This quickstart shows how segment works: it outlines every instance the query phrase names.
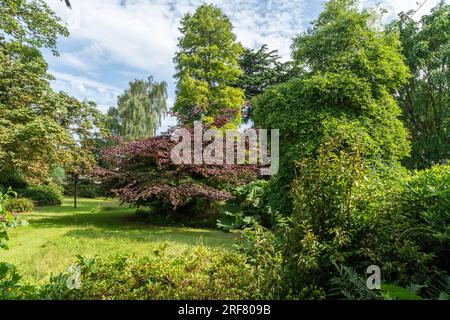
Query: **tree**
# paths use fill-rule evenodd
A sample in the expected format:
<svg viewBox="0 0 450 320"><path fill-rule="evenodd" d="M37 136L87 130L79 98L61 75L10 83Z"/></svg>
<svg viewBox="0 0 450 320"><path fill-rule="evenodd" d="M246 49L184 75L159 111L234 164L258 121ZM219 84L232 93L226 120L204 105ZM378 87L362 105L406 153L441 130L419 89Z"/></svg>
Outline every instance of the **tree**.
<svg viewBox="0 0 450 320"><path fill-rule="evenodd" d="M309 30L297 37L293 45L293 56L297 64L305 67L305 76L271 88L254 100L254 119L258 127L280 129L280 154L284 155L280 160L279 175L273 180L275 193L272 204L287 214L291 212L289 194L290 186L294 177L295 163L304 158L316 157L324 142L335 138L342 142L342 150L361 145L365 165L372 167L393 166L409 153L408 133L399 119L401 112L394 97L401 85L405 84L409 76L408 69L400 52L400 43L397 36L376 31L374 21L378 15L370 10L358 11L357 1L347 0L333 0L326 3L325 9Z"/></svg>
<svg viewBox="0 0 450 320"><path fill-rule="evenodd" d="M450 76L449 60L450 56L450 5L441 2L438 6L433 9L430 15L423 16L420 21L415 21L410 17L410 13L401 13L398 20L388 26L388 32L399 32L402 43L402 53L406 56L406 61L413 75L408 84L399 91L398 101L403 111L403 119L412 136L412 153L410 158L405 159L404 163L411 168L421 169L435 165L448 159L450 155L449 132L450 120L450 88L449 84Z"/></svg>
<svg viewBox="0 0 450 320"><path fill-rule="evenodd" d="M90 162L89 142L92 137L103 133L101 115L93 103L80 101L65 94L53 92L48 81L53 78L47 72L48 66L40 51L41 48L49 48L57 56L56 43L58 35L66 36L68 32L54 12L41 0L27 1L9 0L0 2L0 168L0 173L9 172L20 172L29 180L42 183L47 181L52 166L70 167L79 162Z"/></svg>
<svg viewBox="0 0 450 320"><path fill-rule="evenodd" d="M227 189L231 187L251 181L257 174L258 167L221 164L214 165L180 164L173 164L171 156L171 152L177 144L169 132L158 136L139 140L122 144L105 149L103 153L103 161L106 165L104 169L99 167L93 172L95 178L102 183L104 187L116 194L122 201L138 206L150 206L156 204L158 209L167 214L171 213L194 214L201 209L191 210L202 200L209 202L229 199L233 197ZM192 133L193 129L185 128Z"/></svg>
<svg viewBox="0 0 450 320"><path fill-rule="evenodd" d="M258 50L250 49L245 49L239 61L243 74L236 83L241 88L244 90L246 99L250 100L263 92L271 86L285 82L290 78L290 72L292 68L292 62L281 62L277 50L269 51L268 46L263 44Z"/></svg>
<svg viewBox="0 0 450 320"><path fill-rule="evenodd" d="M235 110L235 117L234 121L237 125L241 119L240 111L244 101L244 94L242 89L229 85L236 81L242 73L238 59L243 50L241 45L236 42L236 37L232 31L232 25L228 18L216 6L204 4L198 8L194 14L187 14L182 18L180 31L182 35L179 39L178 46L179 50L174 59L177 72L175 76L178 80L176 101L173 110L180 115L181 121L190 122L200 119L204 116L213 117L220 115L221 110Z"/></svg>
<svg viewBox="0 0 450 320"><path fill-rule="evenodd" d="M106 125L113 135L120 136L127 140L132 140L154 136L161 123L163 113L167 111L167 86L166 82L154 82L152 76L146 80L136 80L129 83L130 88L118 97L117 108L113 107L108 110L107 116Z"/></svg>
<svg viewBox="0 0 450 320"><path fill-rule="evenodd" d="M285 82L294 77L297 69L292 61L282 63L277 50L269 51L267 44L257 50L251 49L245 49L239 61L243 73L236 83L237 86L244 90L246 99L248 102L246 113L244 118L247 122L251 117L252 111L250 100L262 93L271 86Z"/></svg>

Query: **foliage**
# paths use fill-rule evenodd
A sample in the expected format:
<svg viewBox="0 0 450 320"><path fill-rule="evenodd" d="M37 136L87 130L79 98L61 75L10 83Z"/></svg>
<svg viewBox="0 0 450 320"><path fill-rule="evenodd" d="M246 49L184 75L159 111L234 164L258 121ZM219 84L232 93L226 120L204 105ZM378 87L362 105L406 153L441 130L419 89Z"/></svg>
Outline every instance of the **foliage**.
<svg viewBox="0 0 450 320"><path fill-rule="evenodd" d="M406 183L406 187L400 199L402 212L411 222L412 228L405 230L401 236L407 239L416 240L425 252L433 253L437 257L436 266L443 270L450 270L450 264L449 258L450 250L450 165L439 165L423 171L416 172L412 178Z"/></svg>
<svg viewBox="0 0 450 320"><path fill-rule="evenodd" d="M16 172L10 172L4 171L0 176L0 191L5 192L10 188L13 190L22 189L28 188L28 184L25 179L22 175Z"/></svg>
<svg viewBox="0 0 450 320"><path fill-rule="evenodd" d="M111 107L108 111L106 122L106 126L110 131L114 135L120 136L127 140L134 140L154 136L158 128L161 124L163 113L167 111L167 106L166 102L167 96L167 86L166 82L154 82L152 76L147 80L136 80L129 83L129 89L118 97L117 107Z"/></svg>
<svg viewBox="0 0 450 320"><path fill-rule="evenodd" d="M1 2L0 13L1 11L0 25L0 38L3 42L6 38L10 38L14 41L18 40L31 47L39 48L44 47L52 49L53 53L57 53L56 48L56 40L59 35L68 35L67 29L60 24L61 21L44 1L38 0L29 1L19 0L6 0Z"/></svg>
<svg viewBox="0 0 450 320"><path fill-rule="evenodd" d="M363 155L356 149L351 152L343 151L338 140L324 146L315 160L305 159L297 164L296 178L292 186L294 212L284 225L279 225L275 232L247 231L246 239L258 239L248 242L246 252L253 266L260 265L259 274L269 274L267 279L278 279L281 283L278 298L295 298L304 297L304 288L315 288L326 293L326 298L363 299L406 299L414 296L436 299L445 295L448 288L444 283L448 276L448 167L438 167L417 174L411 177L399 168L389 168L390 175L376 173L364 165ZM405 288L403 292L414 290L415 294L404 295L399 292L388 292L375 293L367 289L360 275L364 275L367 267L374 264L381 267L383 282ZM273 251L279 255L277 262L273 261ZM265 243L268 248L261 251L257 248ZM277 269L277 274L269 273ZM272 284L266 288L275 288ZM256 254L259 259L253 259Z"/></svg>
<svg viewBox="0 0 450 320"><path fill-rule="evenodd" d="M450 77L449 59L450 55L450 5L442 1L432 11L430 15L424 15L419 22L410 17L410 13L401 13L398 19L388 26L388 32L399 33L402 44L402 52L406 58L406 62L413 75L408 84L399 91L398 101L403 111L403 119L412 136L412 151L411 158L405 159L404 163L411 168L421 169L430 167L449 159L450 151L449 137L450 91L449 83Z"/></svg>
<svg viewBox="0 0 450 320"><path fill-rule="evenodd" d="M56 41L58 36L66 36L68 32L59 19L43 0L26 1L20 0L7 0L0 3L1 16L0 21L0 172L16 172L22 174L31 182L44 182L50 175L51 166L57 165L70 167L77 166L81 163L91 163L89 148L90 139L101 134L101 115L93 103L79 101L62 93L54 93L49 83L52 78L47 72L48 66L39 49L46 48L51 49L56 56Z"/></svg>
<svg viewBox="0 0 450 320"><path fill-rule="evenodd" d="M62 201L62 195L60 190L55 187L44 185L30 185L27 189L21 190L17 190L20 195L32 200L36 203L37 206L44 206L61 205Z"/></svg>
<svg viewBox="0 0 450 320"><path fill-rule="evenodd" d="M422 298L415 293L411 291L401 287L394 285L386 284L382 284L381 289L383 297L386 300L422 300Z"/></svg>
<svg viewBox="0 0 450 320"><path fill-rule="evenodd" d="M239 63L243 73L236 82L236 85L244 90L246 100L250 101L252 99L262 93L270 87L277 84L283 83L294 77L297 70L293 62L281 62L277 50L269 51L267 44L258 49L245 49L239 60ZM252 110L251 103L248 103L244 120L249 121L252 117Z"/></svg>
<svg viewBox="0 0 450 320"><path fill-rule="evenodd" d="M0 262L0 300L7 299L15 299L21 296L24 296L27 291L27 287L23 287L19 284L20 276L13 265L5 262ZM12 196L16 197L16 193L9 188L6 193L0 192L0 250L9 248L6 242L9 240L8 229L21 225L26 226L27 222L23 220L19 224L7 207L10 201Z"/></svg>
<svg viewBox="0 0 450 320"><path fill-rule="evenodd" d="M18 291L20 290L19 279L20 281L20 276L17 272L14 266L8 263L0 262L0 300L12 299L16 299L18 295Z"/></svg>
<svg viewBox="0 0 450 320"><path fill-rule="evenodd" d="M89 198L91 199L102 196L106 196L106 193L101 189L99 185L87 178L80 179L80 180L77 184L77 196L81 198ZM67 183L64 184L64 194L68 196L74 196L74 184L73 179L68 179Z"/></svg>
<svg viewBox="0 0 450 320"><path fill-rule="evenodd" d="M289 186L293 179L293 173L296 160L315 156L322 145L327 141L336 137L344 137L346 141L342 146L349 149L359 143L363 149L366 163L374 167L384 164L390 165L408 155L409 149L406 130L399 118L400 110L394 98L395 92L407 81L409 74L400 51L400 41L393 35L380 32L373 26L377 16L369 10L359 11L355 0L333 0L326 3L325 9L309 30L295 39L293 47L293 55L297 64L305 66L305 76L271 88L253 101L255 123L258 127L280 129L280 169L272 186L274 193L271 203L274 209L286 215L291 211L289 196Z"/></svg>
<svg viewBox="0 0 450 320"><path fill-rule="evenodd" d="M34 210L34 204L32 200L25 198L10 198L4 205L6 209L7 210L13 213L19 213L30 212Z"/></svg>
<svg viewBox="0 0 450 320"><path fill-rule="evenodd" d="M220 115L222 109L235 110L235 117L233 121L238 125L241 119L240 110L244 102L244 94L241 89L230 85L234 83L242 73L238 59L243 50L241 45L236 42L236 37L233 33L231 23L221 10L213 5L204 4L197 8L195 14L187 14L182 18L180 30L182 35L179 39L178 45L179 49L174 59L177 72L175 76L178 80L176 101L173 110L179 115L181 120L190 123L203 117L215 117Z"/></svg>
<svg viewBox="0 0 450 320"><path fill-rule="evenodd" d="M164 299L195 299L199 300L210 299L247 299L252 297L254 285L252 281L253 277L251 268L246 264L244 256L233 253L210 250L201 247L190 251L181 257L168 259L163 256L152 258L118 257L111 260L80 258L76 265L81 266L81 289L68 290L65 284L70 274L65 274L52 278L51 283L45 287L40 296L46 299L121 300Z"/></svg>
<svg viewBox="0 0 450 320"><path fill-rule="evenodd" d="M195 206L194 206L187 211L164 212L156 206L150 207L142 207L136 210L136 220L154 226L160 226L165 227L169 226L174 227L205 228L215 228L217 225L217 219L223 216L218 204L214 203L212 205L206 200L201 201L198 199Z"/></svg>
<svg viewBox="0 0 450 320"><path fill-rule="evenodd" d="M366 280L351 268L341 265L336 265L337 273L338 275L330 279L330 283L332 287L330 291L330 297L338 298L348 300L377 300L381 299L380 293L374 290L371 290L367 287Z"/></svg>
<svg viewBox="0 0 450 320"><path fill-rule="evenodd" d="M104 162L109 164L110 170L98 168L94 174L101 181L123 201L139 206L150 206L156 203L160 209L169 212L176 210L188 214L201 199L211 201L231 199L232 195L226 189L233 185L238 185L249 181L255 177L255 168L250 166L228 165L219 165L173 164L171 158L171 152L176 144L168 133L156 137L140 140L106 149L104 153Z"/></svg>
<svg viewBox="0 0 450 320"><path fill-rule="evenodd" d="M266 180L258 180L236 188L232 192L234 199L228 201L225 213L226 217L218 221L218 226L223 229L228 231L234 229L240 229L253 226L256 223L260 224L264 227L269 228L273 227L278 223L281 218L279 214L273 211L268 202L268 196L270 193L270 183Z"/></svg>

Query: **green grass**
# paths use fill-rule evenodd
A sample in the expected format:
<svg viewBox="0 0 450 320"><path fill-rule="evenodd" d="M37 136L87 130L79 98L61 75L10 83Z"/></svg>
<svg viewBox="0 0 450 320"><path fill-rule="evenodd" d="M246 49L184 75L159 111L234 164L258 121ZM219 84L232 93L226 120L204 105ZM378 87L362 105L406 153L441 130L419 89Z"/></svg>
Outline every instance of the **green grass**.
<svg viewBox="0 0 450 320"><path fill-rule="evenodd" d="M133 254L139 256L163 255L172 256L181 255L194 246L203 245L207 247L230 249L234 240L234 236L217 230L152 226L134 219L134 213L135 209L122 206L115 200L91 199L80 199L78 209L73 209L72 199L65 199L61 207L46 207L38 208L35 212L23 215L20 219L26 219L30 224L26 227L20 227L9 232L10 238L9 244L10 250L0 252L0 260L16 265L25 282L34 283L42 283L47 280L51 274L63 272L75 261L77 255L106 257L118 255Z"/></svg>

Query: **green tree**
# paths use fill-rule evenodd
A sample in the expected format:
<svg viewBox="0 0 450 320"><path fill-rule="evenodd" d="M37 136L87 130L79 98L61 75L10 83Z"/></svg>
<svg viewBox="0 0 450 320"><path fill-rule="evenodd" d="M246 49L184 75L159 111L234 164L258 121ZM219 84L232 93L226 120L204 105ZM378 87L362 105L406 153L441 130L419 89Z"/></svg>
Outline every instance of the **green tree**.
<svg viewBox="0 0 450 320"><path fill-rule="evenodd" d="M324 11L314 23L310 29L296 38L293 45L293 55L298 65L305 66L305 76L271 88L254 100L254 118L257 126L265 128L280 128L280 167L279 174L275 179L273 204L287 214L291 212L289 197L290 185L294 177L295 163L304 158L316 157L324 141L339 137L343 151L361 144L365 165L373 167L386 165L392 166L409 153L408 134L402 123L398 118L401 113L394 96L401 85L406 83L409 75L408 69L400 52L400 42L395 35L379 32L375 27L376 18L380 15L371 10L358 11L357 1L349 0L332 0L327 3Z"/></svg>
<svg viewBox="0 0 450 320"><path fill-rule="evenodd" d="M403 119L412 136L412 151L411 158L407 158L404 162L408 167L420 169L432 166L449 158L450 154L449 132L450 120L450 89L449 85L450 75L449 61L450 57L450 5L441 2L438 6L433 9L430 15L423 16L419 22L412 19L410 13L401 13L398 19L387 28L391 32L399 32L402 43L402 51L406 58L407 63L413 75L408 84L399 91L398 101L403 111Z"/></svg>
<svg viewBox="0 0 450 320"><path fill-rule="evenodd" d="M235 122L239 123L241 119L240 110L244 102L244 93L242 89L229 85L236 81L242 74L238 60L243 50L242 46L236 42L236 37L232 31L232 25L228 17L224 15L220 9L212 5L204 4L198 8L194 14L187 14L182 18L180 31L183 35L179 38L178 51L174 59L177 72L175 76L178 80L176 101L173 110L180 115L181 121L191 122L204 116L213 117L220 115L222 109L236 110Z"/></svg>
<svg viewBox="0 0 450 320"><path fill-rule="evenodd" d="M117 107L111 107L107 114L106 125L113 135L120 136L127 140L132 140L154 136L161 123L163 115L167 110L167 86L166 82L154 82L152 76L147 80L136 80L129 83L130 88L118 97Z"/></svg>

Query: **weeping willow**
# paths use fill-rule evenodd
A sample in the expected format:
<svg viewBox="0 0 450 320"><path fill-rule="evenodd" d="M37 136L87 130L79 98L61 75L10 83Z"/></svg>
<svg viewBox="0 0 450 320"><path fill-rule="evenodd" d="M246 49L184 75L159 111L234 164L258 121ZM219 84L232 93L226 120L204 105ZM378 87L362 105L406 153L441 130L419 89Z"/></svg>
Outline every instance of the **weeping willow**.
<svg viewBox="0 0 450 320"><path fill-rule="evenodd" d="M117 103L117 107L111 107L108 111L106 124L112 134L120 136L127 140L134 140L142 138L154 136L167 110L167 83L163 81L161 82L155 82L151 76L146 80L135 80L129 83L129 88L122 94L118 98Z"/></svg>

